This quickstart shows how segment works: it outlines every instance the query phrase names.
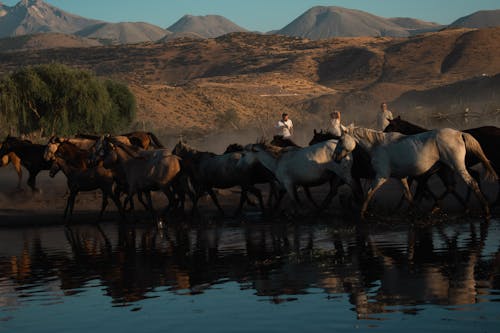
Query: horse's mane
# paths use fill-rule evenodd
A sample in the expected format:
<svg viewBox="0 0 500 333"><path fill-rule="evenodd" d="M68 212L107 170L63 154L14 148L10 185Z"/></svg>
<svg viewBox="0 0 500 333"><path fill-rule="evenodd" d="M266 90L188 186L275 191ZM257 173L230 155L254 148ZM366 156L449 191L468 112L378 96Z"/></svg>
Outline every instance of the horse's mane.
<svg viewBox="0 0 500 333"><path fill-rule="evenodd" d="M407 130L411 131L415 134L422 132L428 131L429 129L424 128L420 126L404 120L399 116L400 117L395 118L392 120L390 120L390 125L389 123L388 128L391 124L397 128L401 128L401 130L407 129Z"/></svg>
<svg viewBox="0 0 500 333"><path fill-rule="evenodd" d="M384 141L385 137L385 133L383 132L372 129L361 127L350 127L346 128L346 133L347 133L354 137L358 139L362 138L367 141L372 145L376 145L381 143Z"/></svg>
<svg viewBox="0 0 500 333"><path fill-rule="evenodd" d="M244 150L244 148L241 144L235 143L228 145L226 149L223 154L233 153L236 152L240 152Z"/></svg>
<svg viewBox="0 0 500 333"><path fill-rule="evenodd" d="M199 151L185 143L180 141L175 147L173 151L174 155L177 148L180 144L181 150L188 154L189 158L191 158L194 162L198 161L204 157L211 157L216 156L216 154L211 152L207 152Z"/></svg>
<svg viewBox="0 0 500 333"><path fill-rule="evenodd" d="M135 146L131 146L127 145L113 137L107 138L109 142L123 150L124 152L130 156L135 159L144 159L144 157L139 155L139 152L144 150L142 148Z"/></svg>
<svg viewBox="0 0 500 333"><path fill-rule="evenodd" d="M252 149L257 148L258 148L265 151L269 153L274 157L278 159L285 153L291 150L293 150L297 148L295 147L290 147L284 148L273 145L270 144L265 141L260 140L256 143L252 145Z"/></svg>

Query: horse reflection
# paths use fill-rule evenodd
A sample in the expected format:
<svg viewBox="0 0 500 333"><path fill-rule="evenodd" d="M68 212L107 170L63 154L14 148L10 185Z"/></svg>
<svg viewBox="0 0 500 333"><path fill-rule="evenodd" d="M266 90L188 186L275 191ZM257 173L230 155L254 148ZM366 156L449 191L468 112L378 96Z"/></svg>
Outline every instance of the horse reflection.
<svg viewBox="0 0 500 333"><path fill-rule="evenodd" d="M0 273L18 285L56 283L64 295L74 294L98 283L115 306L122 306L162 294L156 291L160 287L166 287L167 292L182 295L194 295L202 293L223 281L235 281L244 289L252 289L256 295L274 303L299 299L298 295L307 294L311 288L320 288L329 298L347 294L347 299L358 318L373 318L374 315L397 310L413 313L417 312L420 304L463 305L487 300L480 295L500 287L499 274L500 248L493 254L484 255L489 225L476 223L445 226L402 226L395 231L372 231L366 226L359 227L307 224L261 223L234 227L217 225L189 226L185 224L171 224L164 230L149 226L115 225L93 226L78 225L51 232L51 241L60 235L56 252L53 244L44 244L44 235L38 232L30 233L15 255L5 255L0 250Z"/></svg>

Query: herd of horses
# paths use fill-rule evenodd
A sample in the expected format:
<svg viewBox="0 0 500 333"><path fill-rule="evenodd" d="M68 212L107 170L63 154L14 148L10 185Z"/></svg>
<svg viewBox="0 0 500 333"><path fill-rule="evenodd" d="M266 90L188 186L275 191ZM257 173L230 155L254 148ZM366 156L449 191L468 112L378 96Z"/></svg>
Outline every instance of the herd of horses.
<svg viewBox="0 0 500 333"><path fill-rule="evenodd" d="M60 171L66 176L69 193L63 219L68 223L71 219L77 194L82 191L102 191L102 200L99 221L111 199L117 208L121 218L126 219L126 212L135 212L135 197L155 219L177 211L184 213L186 196L192 201L192 214L198 214L198 199L207 193L221 214L225 214L217 198L217 189L242 188L237 213L241 213L245 204L250 202L249 193L257 198L260 209L266 213L277 212L284 196L288 194L293 212L303 205L297 191L301 187L317 212L326 209L338 192L339 186L346 184L351 188L352 197L351 204L359 205L361 218L365 218L371 200L379 188L390 178L398 179L403 188L404 197L414 209L425 196L434 199L433 211L440 209L445 196L452 194L467 210L471 191L476 196L482 206L485 219L491 218L490 204L482 192L479 172L471 167L481 162L486 179L498 182L500 159L496 146L500 135L500 128L488 126L461 131L448 128L428 130L403 120L398 117L382 132L360 127L346 127L339 138L326 131L314 131L314 135L308 147L300 147L291 140L276 135L270 143L263 140L248 145L230 144L223 154L199 151L180 140L172 150L166 149L153 133L147 132L136 132L115 136L78 135L73 138L53 137L44 145L8 136L0 146L1 165L13 164L19 176L18 188L22 184L22 164L29 173L28 186L37 193L36 177L41 170L49 170L52 178ZM160 215L154 209L151 191L162 191L168 201ZM310 187L329 184L328 193L321 203L317 204L310 192ZM440 196L429 188L429 179L434 175L438 175L446 189ZM469 187L465 199L456 190L456 175ZM269 195L265 203L259 184L269 184ZM414 195L410 189L412 181L418 182ZM370 184L366 191L362 185L362 179ZM497 192L496 205L500 199Z"/></svg>

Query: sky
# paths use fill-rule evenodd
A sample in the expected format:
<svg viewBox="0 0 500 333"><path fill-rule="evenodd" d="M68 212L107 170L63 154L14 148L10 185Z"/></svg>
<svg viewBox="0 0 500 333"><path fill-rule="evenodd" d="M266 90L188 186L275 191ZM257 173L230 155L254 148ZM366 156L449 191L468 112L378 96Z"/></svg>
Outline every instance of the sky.
<svg viewBox="0 0 500 333"><path fill-rule="evenodd" d="M166 28L174 23L185 14L198 15L216 14L224 16L242 27L252 31L267 31L281 29L312 6L337 6L366 11L379 16L388 17L411 17L443 24L449 24L458 18L480 10L500 9L500 0L417 0L410 1L404 0L343 0L329 1L307 0L161 0L144 0L140 1L120 0L46 0L46 2L68 12L89 18L97 19L111 22L130 21L142 21L150 23ZM14 5L19 0L0 0L7 5Z"/></svg>

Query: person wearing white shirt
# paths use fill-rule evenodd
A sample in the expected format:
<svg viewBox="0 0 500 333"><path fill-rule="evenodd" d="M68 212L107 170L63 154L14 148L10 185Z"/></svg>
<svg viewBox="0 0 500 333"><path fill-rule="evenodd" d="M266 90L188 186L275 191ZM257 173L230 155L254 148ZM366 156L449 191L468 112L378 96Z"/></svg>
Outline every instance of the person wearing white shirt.
<svg viewBox="0 0 500 333"><path fill-rule="evenodd" d="M340 111L335 111L330 114L330 122L329 126L328 131L334 135L340 137L342 134L341 115Z"/></svg>
<svg viewBox="0 0 500 333"><path fill-rule="evenodd" d="M387 109L387 104L384 102L381 103L380 111L377 115L377 130L383 131L389 124L390 122L388 121L393 120L393 115L391 111Z"/></svg>
<svg viewBox="0 0 500 333"><path fill-rule="evenodd" d="M282 135L285 138L290 138L293 134L293 124L287 113L282 113L282 118L278 123L276 127L278 131L278 135Z"/></svg>

